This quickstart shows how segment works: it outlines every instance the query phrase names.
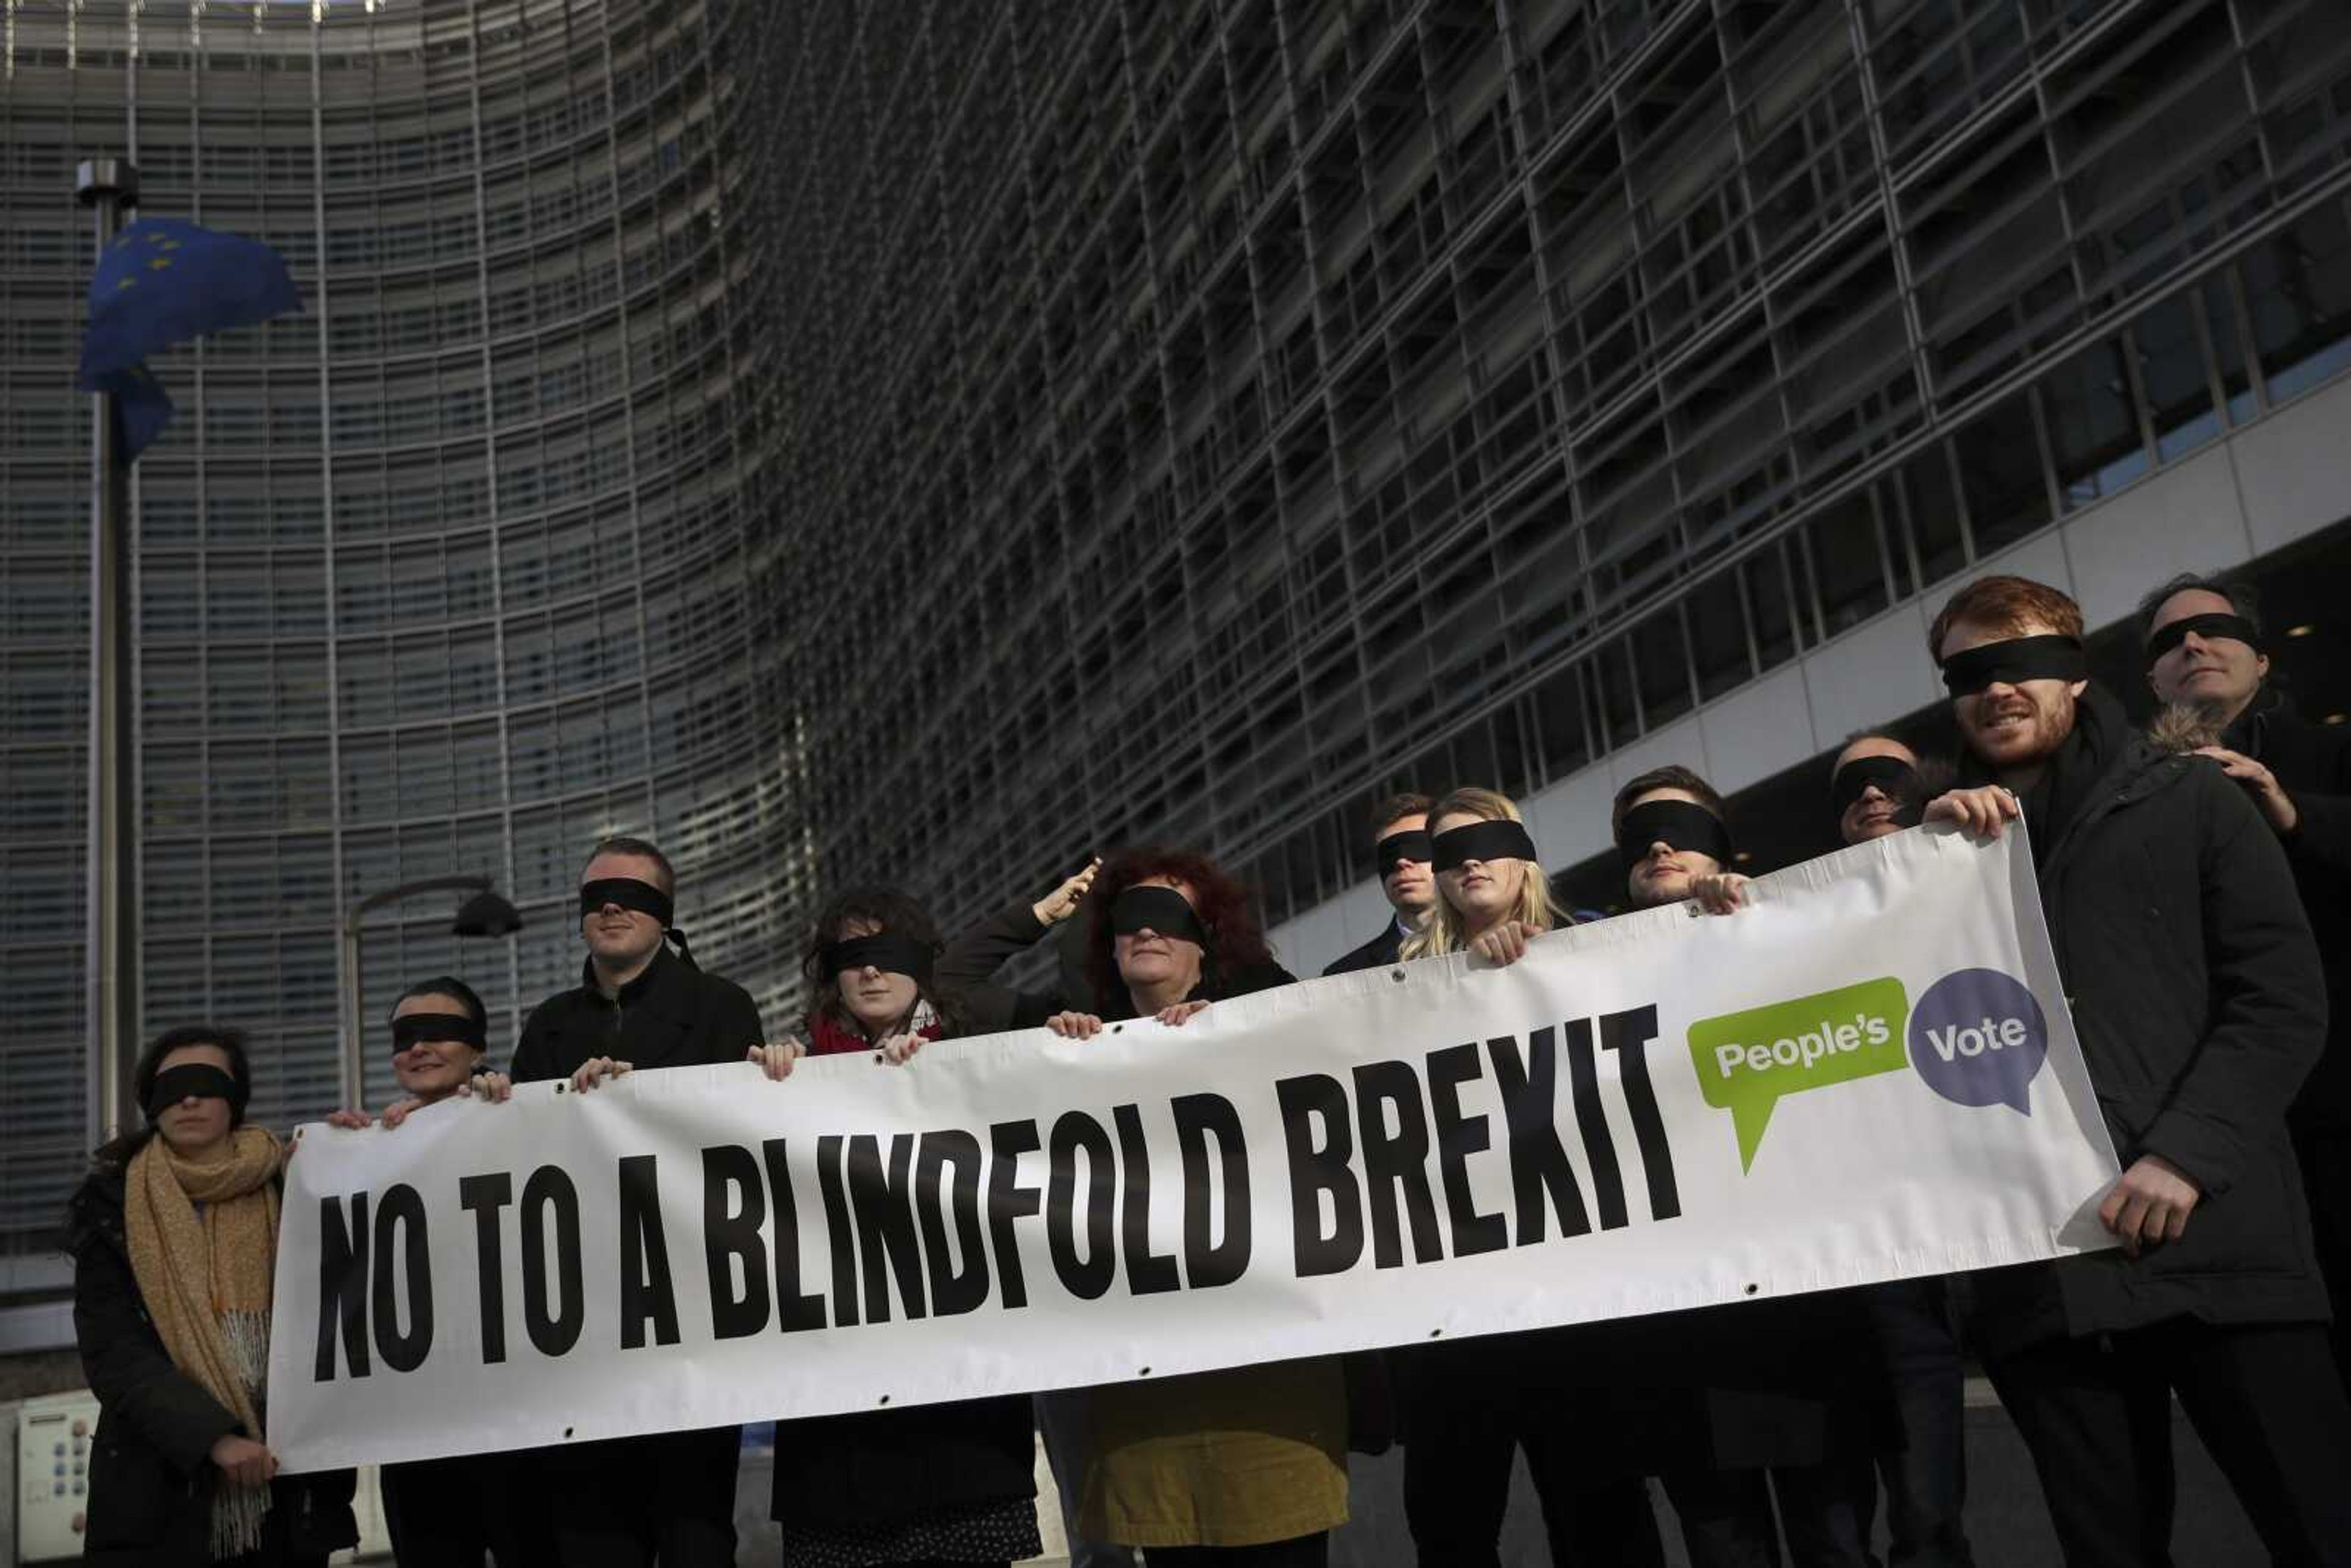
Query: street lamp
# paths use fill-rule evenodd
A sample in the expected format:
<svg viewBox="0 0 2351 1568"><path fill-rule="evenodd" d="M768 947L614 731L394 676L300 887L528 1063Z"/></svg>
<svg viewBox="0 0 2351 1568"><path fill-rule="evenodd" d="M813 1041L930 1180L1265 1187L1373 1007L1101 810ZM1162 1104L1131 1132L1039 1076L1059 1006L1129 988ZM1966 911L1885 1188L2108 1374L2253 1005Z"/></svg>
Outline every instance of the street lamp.
<svg viewBox="0 0 2351 1568"><path fill-rule="evenodd" d="M363 1092L364 1029L360 936L364 917L371 911L425 893L455 891L471 894L455 913L449 930L456 937L504 936L520 929L524 921L514 904L494 891L492 878L472 875L454 875L415 881L365 898L349 908L341 931L341 952L344 989L344 1019L340 1059L340 1105L357 1110L361 1104Z"/></svg>

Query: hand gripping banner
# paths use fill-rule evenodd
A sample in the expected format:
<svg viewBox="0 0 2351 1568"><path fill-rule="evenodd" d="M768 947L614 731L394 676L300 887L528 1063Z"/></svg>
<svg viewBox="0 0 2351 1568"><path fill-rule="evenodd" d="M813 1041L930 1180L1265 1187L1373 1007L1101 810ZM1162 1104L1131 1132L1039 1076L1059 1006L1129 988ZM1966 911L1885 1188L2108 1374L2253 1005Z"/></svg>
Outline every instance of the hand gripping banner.
<svg viewBox="0 0 2351 1568"><path fill-rule="evenodd" d="M293 1471L1077 1385L1758 1299L2057 1256L2107 1244L2094 1211L2117 1173L2054 969L2021 827L1989 847L1943 831L1911 831L1761 879L1739 914L1703 918L1678 905L1552 934L1507 969L1455 956L1305 983L1214 1006L1180 1029L1132 1021L1082 1043L1033 1031L936 1043L903 1069L864 1055L807 1060L782 1083L746 1064L633 1073L587 1094L529 1084L503 1105L449 1101L390 1131L303 1128L286 1188L268 1389L268 1441Z"/></svg>

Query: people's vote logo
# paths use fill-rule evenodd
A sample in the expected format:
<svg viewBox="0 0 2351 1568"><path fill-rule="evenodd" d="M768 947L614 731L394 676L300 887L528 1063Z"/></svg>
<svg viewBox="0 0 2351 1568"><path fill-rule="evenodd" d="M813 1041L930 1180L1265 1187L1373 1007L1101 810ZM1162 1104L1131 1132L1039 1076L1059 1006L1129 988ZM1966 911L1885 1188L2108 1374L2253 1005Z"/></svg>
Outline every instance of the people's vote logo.
<svg viewBox="0 0 2351 1568"><path fill-rule="evenodd" d="M1689 1049L1707 1104L1730 1113L1744 1171L1751 1169L1773 1110L1782 1097L1905 1069L1902 1031L1907 1002L1900 980L1887 977L1763 1007L1697 1021L1688 1030Z"/></svg>
<svg viewBox="0 0 2351 1568"><path fill-rule="evenodd" d="M1946 1099L1965 1106L2009 1105L2021 1113L2030 1115L2030 1086L2047 1056L2048 1034L2044 1014L2029 988L2011 976L1983 967L1955 971L1934 983L1917 1000L1907 1023L1907 1046L1910 1061L1930 1088Z"/></svg>

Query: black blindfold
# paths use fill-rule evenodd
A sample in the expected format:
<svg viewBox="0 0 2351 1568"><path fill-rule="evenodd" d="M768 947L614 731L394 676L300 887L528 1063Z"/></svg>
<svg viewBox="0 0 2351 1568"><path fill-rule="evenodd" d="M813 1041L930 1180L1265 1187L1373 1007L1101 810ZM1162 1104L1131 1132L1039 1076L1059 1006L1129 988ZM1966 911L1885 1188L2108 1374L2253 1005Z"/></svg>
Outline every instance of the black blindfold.
<svg viewBox="0 0 2351 1568"><path fill-rule="evenodd" d="M1652 845L1661 841L1677 851L1706 854L1725 867L1735 858L1735 847L1727 825L1710 811L1690 801L1655 799L1634 807L1625 814L1616 840L1620 860L1627 871L1646 858Z"/></svg>
<svg viewBox="0 0 2351 1568"><path fill-rule="evenodd" d="M485 1025L466 1015L443 1012L421 1012L397 1017L391 1021L395 1054L405 1051L413 1045L425 1042L459 1042L482 1050L486 1050L486 1032Z"/></svg>
<svg viewBox="0 0 2351 1568"><path fill-rule="evenodd" d="M1510 859L1532 862L1539 858L1532 841L1522 823L1506 819L1466 823L1436 835L1431 841L1433 864L1438 872L1457 870L1470 861L1489 862Z"/></svg>
<svg viewBox="0 0 2351 1568"><path fill-rule="evenodd" d="M2259 631L2248 621L2235 614L2215 612L2185 617L2168 623L2150 634L2146 645L2146 663L2149 667L2181 644L2191 631L2203 640L2230 639L2244 643L2257 654L2262 652Z"/></svg>
<svg viewBox="0 0 2351 1568"><path fill-rule="evenodd" d="M1997 682L2013 685L2037 679L2074 682L2087 679L2088 669L2080 640L2057 634L2037 634L1983 644L1949 656L1941 663L1944 682L1951 696L1979 694Z"/></svg>
<svg viewBox="0 0 2351 1568"><path fill-rule="evenodd" d="M147 1095L144 1110L151 1122L159 1119L165 1111L188 1098L220 1098L228 1102L235 1115L241 1116L247 1101L247 1088L226 1070L205 1063L184 1063L165 1069L157 1074Z"/></svg>
<svg viewBox="0 0 2351 1568"><path fill-rule="evenodd" d="M632 878L606 878L582 883L580 891L580 913L584 919L610 904L648 915L666 927L671 924L674 911L671 897L655 885Z"/></svg>
<svg viewBox="0 0 2351 1568"><path fill-rule="evenodd" d="M910 977L925 986L931 977L934 956L932 949L906 936L885 932L824 944L820 951L820 962L825 973L835 976L844 971L869 967Z"/></svg>
<svg viewBox="0 0 2351 1568"><path fill-rule="evenodd" d="M1374 850L1374 870L1382 878L1389 873L1400 860L1426 863L1431 862L1433 853L1431 835L1424 830L1414 830L1390 835L1378 841Z"/></svg>
<svg viewBox="0 0 2351 1568"><path fill-rule="evenodd" d="M1162 886L1132 886L1120 893L1113 902L1111 912L1113 934L1129 936L1147 928L1161 936L1190 940L1205 949L1209 946L1207 934L1189 903L1176 890Z"/></svg>
<svg viewBox="0 0 2351 1568"><path fill-rule="evenodd" d="M1913 800L1920 791L1918 777L1913 766L1889 755L1857 758L1836 770L1832 782L1833 803L1840 815L1862 799L1866 789L1874 786L1889 800L1898 803Z"/></svg>

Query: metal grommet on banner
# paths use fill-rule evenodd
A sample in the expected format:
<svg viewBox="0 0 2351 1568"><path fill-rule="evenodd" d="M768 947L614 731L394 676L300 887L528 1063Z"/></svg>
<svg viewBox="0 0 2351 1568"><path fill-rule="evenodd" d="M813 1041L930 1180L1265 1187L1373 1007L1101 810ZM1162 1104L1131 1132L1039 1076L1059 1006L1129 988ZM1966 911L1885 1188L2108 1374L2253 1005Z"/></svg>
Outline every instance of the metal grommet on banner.
<svg viewBox="0 0 2351 1568"><path fill-rule="evenodd" d="M573 1435L575 1428L568 1426L563 1429L563 1437L567 1439L570 1438Z"/></svg>
<svg viewBox="0 0 2351 1568"><path fill-rule="evenodd" d="M1391 971L1391 979L1399 983L1405 980L1406 977L1405 972L1403 968L1399 967Z"/></svg>
<svg viewBox="0 0 2351 1568"><path fill-rule="evenodd" d="M1440 1326L1439 1328L1433 1328L1429 1333L1429 1338L1434 1339L1440 1338L1444 1332Z"/></svg>
<svg viewBox="0 0 2351 1568"><path fill-rule="evenodd" d="M880 1396L879 1403L882 1406L887 1406L890 1402L891 1396L885 1394Z"/></svg>
<svg viewBox="0 0 2351 1568"><path fill-rule="evenodd" d="M1744 1293L1749 1296L1754 1296L1759 1292L1760 1285L1750 1282L1745 1286Z"/></svg>
<svg viewBox="0 0 2351 1568"><path fill-rule="evenodd" d="M555 1085L555 1092L559 1094L566 1092L569 1085L567 1081L558 1080Z"/></svg>
<svg viewBox="0 0 2351 1568"><path fill-rule="evenodd" d="M1152 1370L1150 1366L1146 1365L1140 1368L1137 1375L1139 1376L1148 1376Z"/></svg>
<svg viewBox="0 0 2351 1568"><path fill-rule="evenodd" d="M1113 1023L1111 1027L1110 1032L1115 1033L1120 1032L1123 1029L1123 1024Z"/></svg>
<svg viewBox="0 0 2351 1568"><path fill-rule="evenodd" d="M1684 907L1687 916L1693 919L1699 918L1704 912L1695 904L1686 904Z"/></svg>

